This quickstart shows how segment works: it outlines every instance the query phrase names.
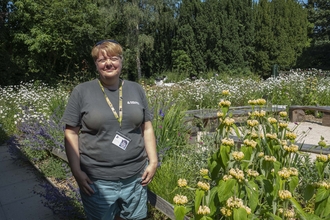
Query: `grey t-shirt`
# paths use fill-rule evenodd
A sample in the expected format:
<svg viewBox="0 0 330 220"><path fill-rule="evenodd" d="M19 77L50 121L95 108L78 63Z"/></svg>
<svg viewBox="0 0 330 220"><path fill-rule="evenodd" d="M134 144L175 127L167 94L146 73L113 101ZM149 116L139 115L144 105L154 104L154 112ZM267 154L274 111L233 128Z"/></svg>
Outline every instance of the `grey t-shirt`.
<svg viewBox="0 0 330 220"><path fill-rule="evenodd" d="M152 116L148 108L148 104L145 93L142 87L137 83L125 80L122 88L123 94L123 115L121 128L118 121L115 117L105 98L97 79L77 85L74 89L71 94L62 119L62 123L75 127L80 126L79 143L81 169L86 172L89 177L93 179L116 180L128 178L142 171L146 164L147 155L145 149L141 126L146 121L150 121ZM117 132L119 132L127 137L131 140L126 149L124 150L112 143ZM119 90L114 91L104 88L106 94L113 105L119 115Z"/></svg>

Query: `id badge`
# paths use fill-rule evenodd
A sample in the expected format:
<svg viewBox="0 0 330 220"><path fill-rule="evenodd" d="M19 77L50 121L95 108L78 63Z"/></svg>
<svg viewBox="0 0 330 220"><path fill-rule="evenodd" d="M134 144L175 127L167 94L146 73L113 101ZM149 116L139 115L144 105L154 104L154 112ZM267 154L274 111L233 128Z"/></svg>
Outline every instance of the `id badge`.
<svg viewBox="0 0 330 220"><path fill-rule="evenodd" d="M112 142L112 144L113 144L118 147L124 150L126 150L126 149L129 144L131 140L131 139L127 137L121 133L120 132L116 132L116 134Z"/></svg>

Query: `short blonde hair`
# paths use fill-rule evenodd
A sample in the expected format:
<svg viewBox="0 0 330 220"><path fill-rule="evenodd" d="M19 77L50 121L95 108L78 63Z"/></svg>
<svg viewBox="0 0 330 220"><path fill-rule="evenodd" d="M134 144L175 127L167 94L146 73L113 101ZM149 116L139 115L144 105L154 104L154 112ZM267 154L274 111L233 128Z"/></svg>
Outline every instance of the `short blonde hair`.
<svg viewBox="0 0 330 220"><path fill-rule="evenodd" d="M119 56L122 60L123 58L123 49L121 45L115 41L113 40L103 40L95 45L92 49L91 54L95 63L97 59L101 50L102 54L109 56Z"/></svg>

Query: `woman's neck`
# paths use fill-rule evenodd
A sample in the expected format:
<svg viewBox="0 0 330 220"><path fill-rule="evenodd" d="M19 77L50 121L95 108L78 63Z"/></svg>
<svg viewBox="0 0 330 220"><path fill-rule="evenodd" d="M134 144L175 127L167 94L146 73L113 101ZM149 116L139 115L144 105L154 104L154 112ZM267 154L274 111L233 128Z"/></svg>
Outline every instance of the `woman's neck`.
<svg viewBox="0 0 330 220"><path fill-rule="evenodd" d="M103 86L108 89L111 90L117 90L120 86L122 84L122 80L120 79L119 79L114 82L109 83L111 82L105 82L101 80L100 80Z"/></svg>

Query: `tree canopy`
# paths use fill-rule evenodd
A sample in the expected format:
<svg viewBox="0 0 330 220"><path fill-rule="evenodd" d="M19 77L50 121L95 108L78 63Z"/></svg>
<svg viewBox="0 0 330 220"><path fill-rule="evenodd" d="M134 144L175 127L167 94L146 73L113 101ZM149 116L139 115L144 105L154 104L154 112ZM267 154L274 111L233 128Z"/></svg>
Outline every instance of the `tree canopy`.
<svg viewBox="0 0 330 220"><path fill-rule="evenodd" d="M202 77L209 72L216 72L245 70L253 72L265 77L270 75L272 66L276 64L282 68L305 67L321 67L330 69L330 61L314 55L322 52L322 56L330 53L319 48L329 48L330 43L329 18L329 1L321 0L311 0L305 5L295 0L223 0L106 0L63 0L59 1L43 0L0 0L0 69L2 76L0 85L12 84L31 79L39 79L54 83L63 76L71 78L82 73L95 74L95 68L90 55L91 48L99 40L111 38L121 43L124 48L125 62L123 72L124 76L132 80L137 80L143 77L156 77L170 71L187 76L192 75Z"/></svg>

